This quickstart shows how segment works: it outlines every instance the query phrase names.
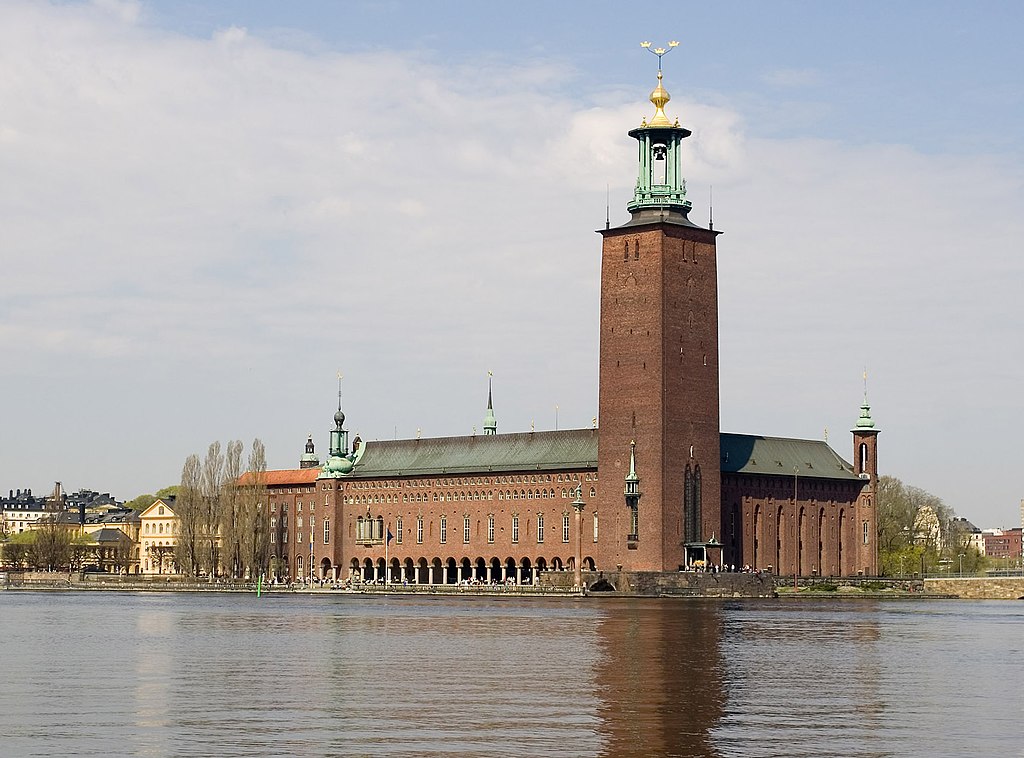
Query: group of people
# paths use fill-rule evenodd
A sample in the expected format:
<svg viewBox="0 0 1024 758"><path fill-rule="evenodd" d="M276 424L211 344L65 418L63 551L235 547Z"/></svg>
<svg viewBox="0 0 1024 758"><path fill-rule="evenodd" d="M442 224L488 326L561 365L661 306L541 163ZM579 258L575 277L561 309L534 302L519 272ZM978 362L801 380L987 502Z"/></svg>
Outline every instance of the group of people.
<svg viewBox="0 0 1024 758"><path fill-rule="evenodd" d="M738 567L734 564L714 564L713 562L702 560L695 560L688 565L685 570L701 573L743 573L761 574L765 571L760 569L755 569L748 565Z"/></svg>

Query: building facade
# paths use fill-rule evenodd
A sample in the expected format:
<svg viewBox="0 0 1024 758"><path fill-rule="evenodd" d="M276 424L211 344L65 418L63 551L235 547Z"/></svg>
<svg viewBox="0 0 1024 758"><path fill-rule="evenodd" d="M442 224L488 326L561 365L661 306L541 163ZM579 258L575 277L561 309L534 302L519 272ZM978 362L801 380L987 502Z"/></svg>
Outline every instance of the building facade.
<svg viewBox="0 0 1024 758"><path fill-rule="evenodd" d="M853 429L852 464L822 442L720 432L716 230L691 223L681 163L681 144L692 133L665 114L669 98L659 70L652 118L627 134L638 143L638 178L626 223L602 230L598 428L498 435L490 388L482 436L349 443L340 395L328 460L318 468L311 438L297 470L267 472L275 561L279 575L414 583L531 582L544 571L671 571L708 566L749 567L781 574L841 576L878 573L875 508L878 433L866 399Z"/></svg>

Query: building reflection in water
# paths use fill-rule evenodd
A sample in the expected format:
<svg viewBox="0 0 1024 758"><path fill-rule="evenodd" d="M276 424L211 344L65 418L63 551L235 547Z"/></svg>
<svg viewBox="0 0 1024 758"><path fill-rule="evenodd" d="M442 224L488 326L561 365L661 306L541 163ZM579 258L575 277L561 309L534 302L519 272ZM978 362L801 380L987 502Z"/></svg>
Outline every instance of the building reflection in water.
<svg viewBox="0 0 1024 758"><path fill-rule="evenodd" d="M720 603L693 600L667 601L608 600L597 634L601 652L596 664L596 693L600 699L598 729L604 745L603 756L719 756L711 734L725 710L724 661L722 656L723 610Z"/></svg>

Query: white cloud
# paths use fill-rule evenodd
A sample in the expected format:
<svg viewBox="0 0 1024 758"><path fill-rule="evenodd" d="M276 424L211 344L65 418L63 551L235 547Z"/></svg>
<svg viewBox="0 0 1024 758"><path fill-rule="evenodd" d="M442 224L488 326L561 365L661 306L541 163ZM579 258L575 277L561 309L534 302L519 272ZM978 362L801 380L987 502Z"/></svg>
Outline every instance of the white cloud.
<svg viewBox="0 0 1024 758"><path fill-rule="evenodd" d="M414 53L295 52L233 27L203 41L163 33L138 22L138 10L14 3L0 8L0 201L4 274L0 282L0 374L9 385L0 414L19 434L0 443L14 486L41 486L51 479L133 495L176 478L182 458L214 438L263 436L275 465L289 465L310 430L329 426L334 371L345 368L349 419L366 436L461 433L481 423L485 372L494 369L501 429L541 428L557 402L562 426L588 424L596 409L598 237L610 185L613 223L625 220L623 205L633 185L635 148L626 134L650 108L646 94L595 96L584 106L561 90L567 72L553 65L456 69ZM668 109L690 128L685 169L698 223L706 219L707 186L713 183L720 240L723 424L729 430L814 436L828 424L837 448L856 413L860 370L869 363L886 468L940 494L970 516L969 487L956 479L957 450L927 446L943 423L995 412L1021 419L1020 405L991 410L991 397L1012 397L1022 358L1011 342L1024 324L1014 285L1021 280L1020 167L977 156L923 155L903 146L760 139L734 110L677 96ZM70 418L93 440L73 461L51 455Z"/></svg>

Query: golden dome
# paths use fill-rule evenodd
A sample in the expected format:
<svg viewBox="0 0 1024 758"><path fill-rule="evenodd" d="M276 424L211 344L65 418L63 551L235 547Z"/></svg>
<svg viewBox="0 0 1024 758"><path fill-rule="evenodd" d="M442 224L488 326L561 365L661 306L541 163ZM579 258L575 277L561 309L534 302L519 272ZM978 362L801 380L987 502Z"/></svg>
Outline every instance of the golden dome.
<svg viewBox="0 0 1024 758"><path fill-rule="evenodd" d="M655 115L647 125L657 127L671 127L672 123L665 114L664 107L671 99L670 94L664 88L662 84L662 72L659 70L657 75L658 79L657 87L653 90L650 96L650 101L655 105L656 109Z"/></svg>

